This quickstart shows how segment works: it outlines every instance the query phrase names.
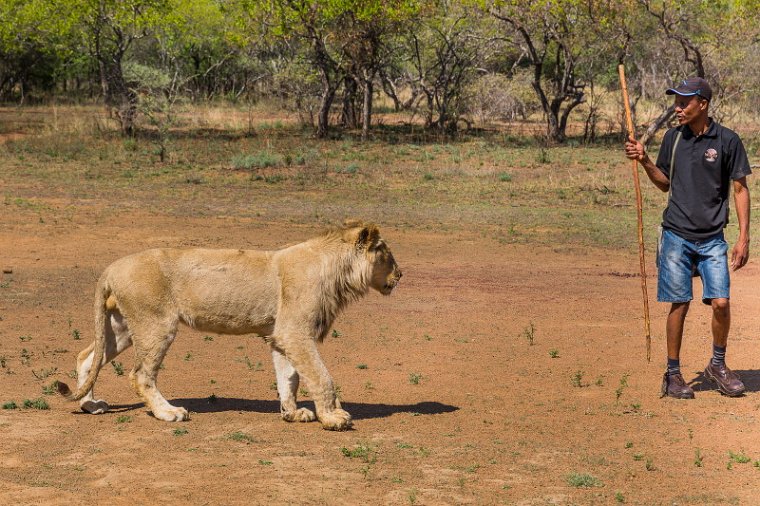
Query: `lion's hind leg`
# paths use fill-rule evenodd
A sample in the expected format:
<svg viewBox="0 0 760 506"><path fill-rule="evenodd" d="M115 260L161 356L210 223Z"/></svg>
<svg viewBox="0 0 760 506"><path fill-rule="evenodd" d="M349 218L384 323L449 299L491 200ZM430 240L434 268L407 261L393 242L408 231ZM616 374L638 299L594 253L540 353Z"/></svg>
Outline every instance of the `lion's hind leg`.
<svg viewBox="0 0 760 506"><path fill-rule="evenodd" d="M156 380L159 369L164 357L175 337L177 329L177 320L164 325L157 329L148 329L142 328L134 329L135 335L140 337L133 339L135 344L135 367L130 373L130 379L133 387L140 397L145 401L146 405L157 419L168 421L184 421L189 419L189 413L185 408L173 406L166 400L156 386Z"/></svg>
<svg viewBox="0 0 760 506"><path fill-rule="evenodd" d="M273 349L272 354L276 375L278 392L280 400L281 415L284 420L290 422L311 422L317 419L313 411L306 408L298 408L296 403L297 395L300 379L299 374L285 356L277 350Z"/></svg>
<svg viewBox="0 0 760 506"><path fill-rule="evenodd" d="M124 319L118 311L109 311L104 327L106 343L102 364L104 365L114 359L123 351L129 347L132 343L128 328ZM93 365L95 344L94 342L80 353L77 360L77 369L78 387L84 383ZM109 405L103 400L94 398L94 389L88 392L80 401L80 408L84 411L91 414L101 414L109 410Z"/></svg>

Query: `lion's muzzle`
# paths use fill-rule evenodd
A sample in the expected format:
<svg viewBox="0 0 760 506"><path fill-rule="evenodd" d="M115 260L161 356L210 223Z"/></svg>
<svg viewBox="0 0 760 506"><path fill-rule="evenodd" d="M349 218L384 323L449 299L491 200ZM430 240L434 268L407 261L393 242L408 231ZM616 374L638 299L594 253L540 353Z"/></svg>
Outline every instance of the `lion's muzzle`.
<svg viewBox="0 0 760 506"><path fill-rule="evenodd" d="M395 269L393 273L389 276L387 281L380 292L384 295L389 295L398 284L402 276L402 273L400 269Z"/></svg>

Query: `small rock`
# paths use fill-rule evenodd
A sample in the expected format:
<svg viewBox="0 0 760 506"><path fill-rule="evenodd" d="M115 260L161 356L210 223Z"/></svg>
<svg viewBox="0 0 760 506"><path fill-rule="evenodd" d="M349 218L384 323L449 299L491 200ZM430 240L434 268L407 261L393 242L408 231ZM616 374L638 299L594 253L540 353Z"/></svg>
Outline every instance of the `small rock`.
<svg viewBox="0 0 760 506"><path fill-rule="evenodd" d="M6 267L1 271L5 274L11 274L13 273L13 269L9 267Z"/></svg>

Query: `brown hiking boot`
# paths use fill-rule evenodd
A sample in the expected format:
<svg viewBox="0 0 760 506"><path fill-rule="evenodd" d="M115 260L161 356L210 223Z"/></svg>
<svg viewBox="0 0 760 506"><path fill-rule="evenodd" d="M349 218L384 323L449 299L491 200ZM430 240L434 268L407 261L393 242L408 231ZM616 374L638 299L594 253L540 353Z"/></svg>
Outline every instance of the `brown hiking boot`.
<svg viewBox="0 0 760 506"><path fill-rule="evenodd" d="M661 390L661 398L666 396L681 399L694 399L694 393L692 388L687 385L680 373L668 376L667 371L664 375Z"/></svg>
<svg viewBox="0 0 760 506"><path fill-rule="evenodd" d="M745 391L745 387L738 374L729 369L725 364L717 366L710 361L704 372L705 377L716 383L721 393L730 397L734 397L742 395Z"/></svg>

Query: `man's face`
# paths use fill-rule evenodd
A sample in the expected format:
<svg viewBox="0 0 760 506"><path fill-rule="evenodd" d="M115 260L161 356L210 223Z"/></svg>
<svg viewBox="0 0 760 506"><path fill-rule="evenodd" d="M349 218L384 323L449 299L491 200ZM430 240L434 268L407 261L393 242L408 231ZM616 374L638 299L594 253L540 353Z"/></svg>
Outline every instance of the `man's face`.
<svg viewBox="0 0 760 506"><path fill-rule="evenodd" d="M685 96L675 95L675 100L674 104L675 108L675 113L680 125L689 124L700 117L707 112L708 101L696 95L690 96Z"/></svg>

